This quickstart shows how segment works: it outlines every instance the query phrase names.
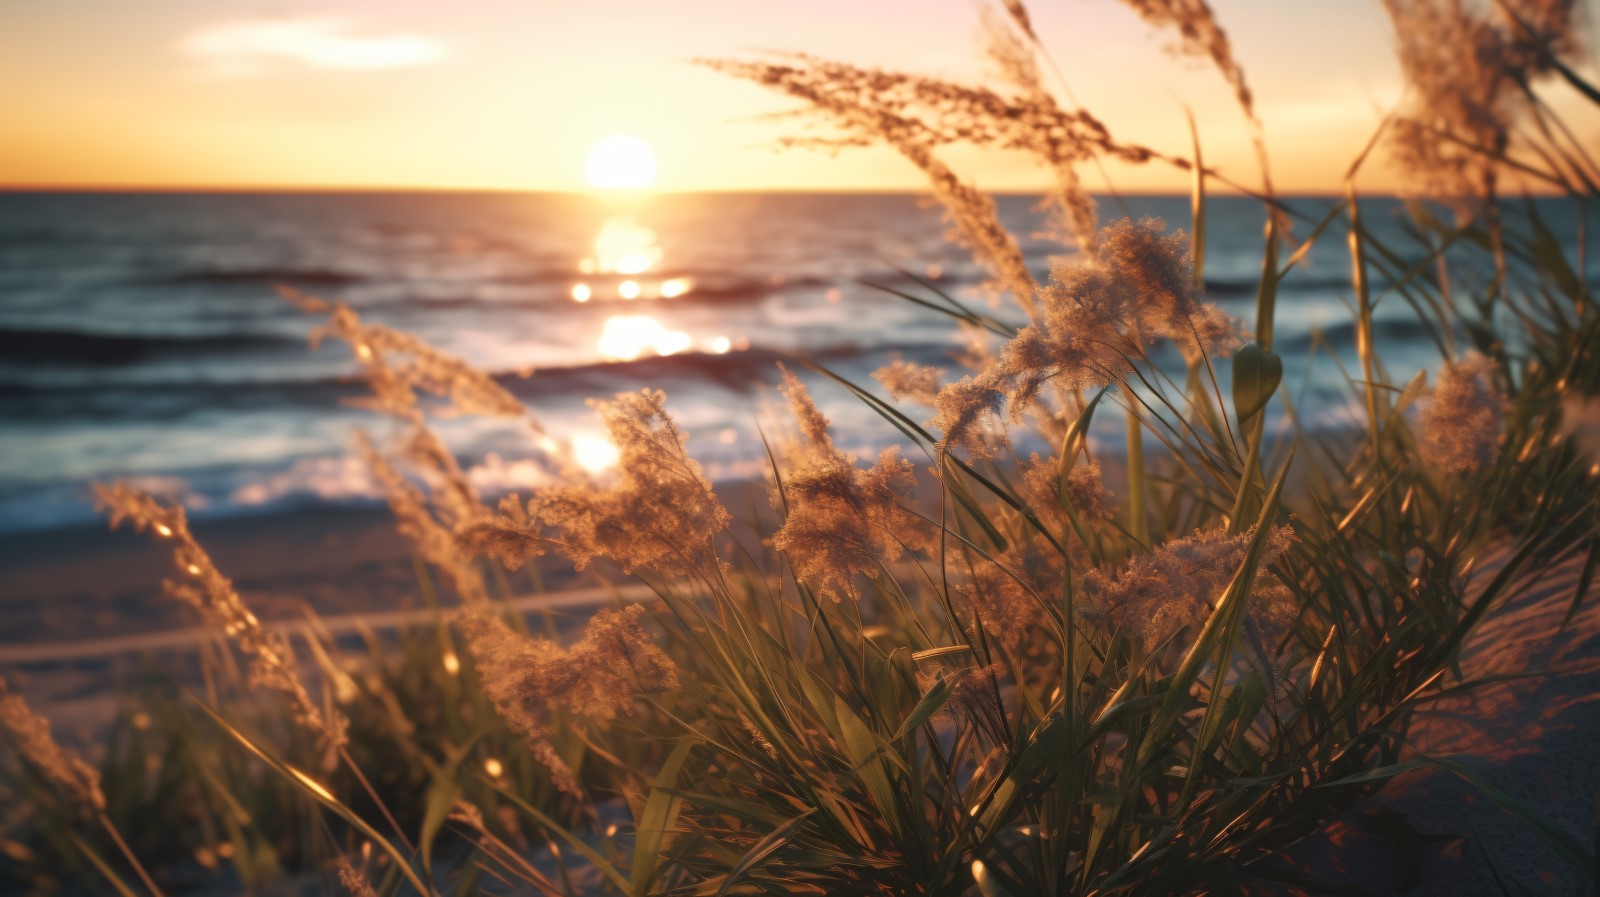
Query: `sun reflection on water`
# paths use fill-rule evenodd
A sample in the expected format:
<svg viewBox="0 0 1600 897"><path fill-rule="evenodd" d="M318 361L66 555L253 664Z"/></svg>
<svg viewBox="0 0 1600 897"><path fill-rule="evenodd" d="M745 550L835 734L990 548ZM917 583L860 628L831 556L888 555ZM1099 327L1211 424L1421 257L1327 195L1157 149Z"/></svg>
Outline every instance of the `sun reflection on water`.
<svg viewBox="0 0 1600 897"><path fill-rule="evenodd" d="M609 219L602 227L593 244L593 255L583 260L580 268L585 273L635 275L647 272L660 263L662 253L653 230L637 225L630 217Z"/></svg>
<svg viewBox="0 0 1600 897"><path fill-rule="evenodd" d="M614 315L606 321L598 346L601 356L611 360L633 360L647 354L670 355L681 352L691 347L692 339L686 332L666 329L657 319L648 315Z"/></svg>
<svg viewBox="0 0 1600 897"><path fill-rule="evenodd" d="M687 276L647 276L660 267L663 255L654 230L638 225L630 216L607 219L594 240L592 254L582 259L578 267L586 279L573 282L568 293L574 302L607 301L640 302L677 299L688 295L696 288L695 280ZM596 345L600 357L612 361L630 361L649 356L669 356L696 349L715 355L748 348L748 340L725 335L712 335L697 338L684 331L673 329L651 314L613 314L604 323Z"/></svg>
<svg viewBox="0 0 1600 897"><path fill-rule="evenodd" d="M599 284L580 280L570 288L572 300L582 303L596 298L629 300L642 299L672 299L687 295L694 287L693 279L683 276L654 279L643 276L659 268L663 255L654 230L638 225L631 217L616 217L606 221L593 242L592 253L579 261L579 273L607 281Z"/></svg>

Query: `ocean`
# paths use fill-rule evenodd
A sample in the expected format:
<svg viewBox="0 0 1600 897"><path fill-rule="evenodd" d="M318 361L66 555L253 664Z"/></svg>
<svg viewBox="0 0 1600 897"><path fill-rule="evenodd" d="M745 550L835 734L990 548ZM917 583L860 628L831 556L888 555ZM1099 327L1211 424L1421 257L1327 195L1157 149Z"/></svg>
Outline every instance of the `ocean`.
<svg viewBox="0 0 1600 897"><path fill-rule="evenodd" d="M623 204L579 196L498 193L190 194L0 192L0 533L38 530L92 521L86 483L124 477L185 501L197 515L233 515L378 501L349 444L358 428L384 432L386 422L346 403L362 395L348 347L334 341L314 349L307 338L317 323L274 293L276 283L351 304L366 320L402 328L493 373L533 410L551 438L572 440L580 456L604 466L602 430L586 400L646 387L663 389L694 454L715 480L754 476L764 458L758 428L772 420L777 361L805 357L874 389L869 372L895 356L957 370L962 338L947 318L877 287L927 295L917 277L969 299L983 276L963 249L948 242L939 211L908 195L662 195ZM1346 375L1355 365L1349 261L1340 221L1281 285L1275 338L1303 424L1334 429L1355 412ZM1222 197L1209 202L1206 277L1208 297L1250 325L1260 273L1264 214L1253 200ZM547 474L530 460L537 436L524 422L463 418L441 423L446 438L485 493L537 487ZM1438 363L1439 354L1401 295L1375 277L1377 343L1391 378L1399 382ZM813 391L848 449L866 454L896 435L846 390L819 383ZM1031 196L1001 197L1000 214L1041 276L1069 251L1049 237ZM1191 227L1188 197L1101 198L1102 218L1159 216L1175 228ZM1375 198L1363 203L1363 219L1387 244L1406 246L1401 202ZM1576 206L1540 200L1556 234L1572 233ZM1293 200L1296 209L1315 219L1333 200ZM1110 413L1098 422L1109 434L1121 429Z"/></svg>

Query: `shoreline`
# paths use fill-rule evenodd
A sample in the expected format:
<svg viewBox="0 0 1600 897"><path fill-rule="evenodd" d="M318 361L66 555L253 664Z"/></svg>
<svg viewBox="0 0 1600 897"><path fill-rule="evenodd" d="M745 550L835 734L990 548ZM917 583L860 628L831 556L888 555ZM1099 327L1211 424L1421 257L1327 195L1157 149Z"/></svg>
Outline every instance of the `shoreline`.
<svg viewBox="0 0 1600 897"><path fill-rule="evenodd" d="M182 628L155 630L147 633L0 647L0 663L18 667L52 667L78 665L87 661L104 661L130 654L194 651L218 636L204 623ZM611 585L514 596L494 602L496 609L510 609L526 614L537 611L579 608L598 608L609 603L647 601L656 594L642 582ZM333 637L396 629L448 614L454 606L409 608L400 610L357 612L317 616L316 628ZM265 623L262 628L269 634L300 634L311 624L291 619Z"/></svg>
<svg viewBox="0 0 1600 897"><path fill-rule="evenodd" d="M388 506L310 506L250 515L191 518L193 534L267 627L303 627L308 610L324 621L360 618L400 623L432 612L426 591L437 590L437 604L447 609L458 602L438 574L415 559ZM101 522L7 535L0 559L0 665L47 664L46 651L56 649L64 659L84 655L113 656L126 644L129 651L187 642L185 633L203 630L192 609L164 593L163 581L172 575L169 550L148 534L116 530ZM579 595L626 593L646 587L608 562L598 561L580 573L566 556L554 553L533 559L514 573L482 560L490 589L499 601L532 602L529 607L567 607L600 602ZM759 477L716 482L715 492L735 517L729 535L742 541L751 538L752 520L768 513L767 486Z"/></svg>
<svg viewBox="0 0 1600 897"><path fill-rule="evenodd" d="M373 508L318 508L192 521L197 538L263 621L272 624L301 619L308 608L323 617L370 616L426 610L418 568L386 505ZM171 574L169 552L147 535L127 530L111 531L105 523L9 535L0 568L0 664L16 663L19 657L36 658L44 642L71 652L74 644L113 639L136 639L193 628L196 622L189 608L163 594L162 581ZM545 589L537 589L526 573L518 578L515 594L565 591L599 581L550 562L538 570Z"/></svg>

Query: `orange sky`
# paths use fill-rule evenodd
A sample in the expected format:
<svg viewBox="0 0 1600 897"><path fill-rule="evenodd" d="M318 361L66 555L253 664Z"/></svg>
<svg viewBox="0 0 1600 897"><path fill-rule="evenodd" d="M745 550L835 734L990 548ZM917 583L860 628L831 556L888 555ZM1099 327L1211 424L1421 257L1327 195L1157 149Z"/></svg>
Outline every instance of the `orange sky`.
<svg viewBox="0 0 1600 897"><path fill-rule="evenodd" d="M0 5L0 184L17 186L218 187L399 187L580 190L585 152L599 139L614 133L635 133L655 149L659 190L916 189L919 175L888 151L774 151L773 139L796 126L759 118L791 106L788 100L689 64L694 57L738 55L757 48L799 49L847 60L959 77L981 75L977 0L680 0L462 1L446 5L418 0L221 3L210 0L54 0ZM1345 167L1401 92L1387 24L1377 0L1213 0L1254 88L1282 191L1334 190ZM1036 26L1079 101L1106 121L1117 138L1183 154L1189 145L1181 109L1189 105L1199 119L1208 160L1246 179L1255 178L1247 128L1222 79L1210 67L1163 52L1172 43L1113 0L1055 0L1034 7ZM1024 159L957 151L955 166L987 190L1027 190L1045 181ZM1187 190L1185 176L1163 168L1111 168L1114 185L1125 191ZM1372 191L1394 186L1384 168L1374 167L1361 186Z"/></svg>

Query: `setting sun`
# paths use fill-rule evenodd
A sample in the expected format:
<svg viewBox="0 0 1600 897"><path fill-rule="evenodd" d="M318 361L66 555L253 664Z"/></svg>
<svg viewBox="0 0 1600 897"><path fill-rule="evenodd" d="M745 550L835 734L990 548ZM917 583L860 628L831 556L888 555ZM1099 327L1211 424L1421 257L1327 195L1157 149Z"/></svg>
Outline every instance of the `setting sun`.
<svg viewBox="0 0 1600 897"><path fill-rule="evenodd" d="M586 158L585 169L586 178L590 186L599 189L647 189L655 181L656 163L653 152L643 140L631 135L615 135L601 140L591 148Z"/></svg>

